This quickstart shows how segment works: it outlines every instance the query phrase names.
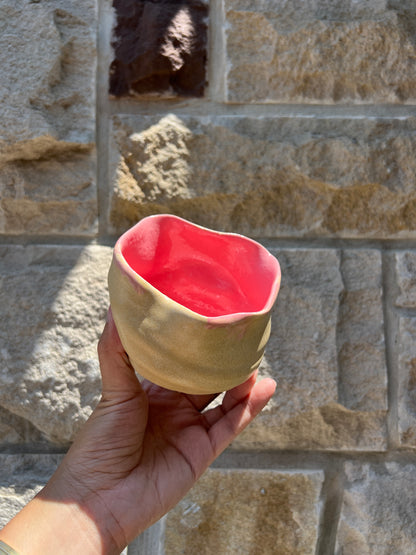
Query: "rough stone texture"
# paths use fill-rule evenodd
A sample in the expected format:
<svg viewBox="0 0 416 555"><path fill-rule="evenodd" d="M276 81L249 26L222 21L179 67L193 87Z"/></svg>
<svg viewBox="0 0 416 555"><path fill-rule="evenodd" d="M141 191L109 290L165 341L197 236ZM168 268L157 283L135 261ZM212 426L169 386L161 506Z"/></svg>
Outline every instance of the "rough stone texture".
<svg viewBox="0 0 416 555"><path fill-rule="evenodd" d="M348 103L391 103L414 102L416 94L414 23L416 9L412 0L397 2L354 0L313 0L306 2L302 0L274 0L267 2L260 0L225 0L227 73L226 78L226 100L233 102Z"/></svg>
<svg viewBox="0 0 416 555"><path fill-rule="evenodd" d="M44 435L41 431L36 428L33 424L26 419L18 416L0 406L0 445L2 449L11 449L16 446L23 445L30 449L34 446L48 448L48 442Z"/></svg>
<svg viewBox="0 0 416 555"><path fill-rule="evenodd" d="M102 330L108 304L106 280L112 250L106 247L36 246L1 246L0 251L0 303L2 307L2 317L0 325L0 407L30 422L46 439L58 443L65 443L71 440L97 401L100 393L100 382L96 349L97 340ZM26 437L26 441L38 441L36 437Z"/></svg>
<svg viewBox="0 0 416 555"><path fill-rule="evenodd" d="M389 253L385 258L393 268L394 282L390 285L393 296L392 300L395 307L400 310L396 311L397 327L397 339L395 340L397 359L398 404L398 424L400 443L405 447L416 448L416 346L416 318L412 309L416 308L416 251L405 250Z"/></svg>
<svg viewBox="0 0 416 555"><path fill-rule="evenodd" d="M386 364L384 356L383 317L381 302L381 265L379 252L369 250L340 252L326 249L300 250L272 250L279 260L282 268L282 286L272 318L272 333L259 374L274 377L277 381L277 390L272 400L263 412L233 444L236 449L338 449L375 450L386 449Z"/></svg>
<svg viewBox="0 0 416 555"><path fill-rule="evenodd" d="M34 148L41 152L41 147L57 141L86 144L94 140L95 121L94 116L96 52L96 2L92 0L80 3L75 0L43 0L39 2L28 2L24 0L3 0L0 9L0 49L2 53L1 68L0 100L2 108L2 117L0 123L0 154L12 153L17 147L22 155L31 155Z"/></svg>
<svg viewBox="0 0 416 555"><path fill-rule="evenodd" d="M2 110L0 126L0 233L52 233L91 234L95 232L97 213L94 142L95 126L96 8L94 0L81 3L74 1L57 1L27 2L23 0L7 0L0 6L0 49L2 53L1 68L0 99Z"/></svg>
<svg viewBox="0 0 416 555"><path fill-rule="evenodd" d="M414 524L414 509L416 501L416 470L414 464L404 465L393 463L371 465L369 464L346 463L346 470L347 479L337 539L336 555L390 555L394 554L407 555L413 555L415 550L416 534Z"/></svg>
<svg viewBox="0 0 416 555"><path fill-rule="evenodd" d="M90 235L95 233L97 225L97 195L95 179L95 156L78 148L59 153L53 148L38 159L22 159L0 165L0 233L18 234L23 233L48 234L49 233Z"/></svg>
<svg viewBox="0 0 416 555"><path fill-rule="evenodd" d="M405 251L403 252L397 252L392 255L394 259L395 271L397 290L397 294L395 300L395 305L400 308L416 308L416 251Z"/></svg>
<svg viewBox="0 0 416 555"><path fill-rule="evenodd" d="M372 237L381 238L416 237L416 194L414 185L416 140L414 119L392 120L366 118L350 119L221 116L202 118L169 115L161 117L116 117L113 122L110 181L113 185L110 219L113 229L120 233L146 215L163 212L174 213L208 227L262 237L305 236Z"/></svg>
<svg viewBox="0 0 416 555"><path fill-rule="evenodd" d="M221 555L277 554L289 553L293 555L315 554L320 507L319 499L323 476L321 472L297 472L212 470L207 472L186 497L167 516L164 549L165 555L175 555L179 553L185 555L221 553Z"/></svg>
<svg viewBox="0 0 416 555"><path fill-rule="evenodd" d="M33 498L36 494L46 483L58 465L61 459L61 455L39 455L24 454L20 455L0 455L0 528L4 526L23 506Z"/></svg>
<svg viewBox="0 0 416 555"><path fill-rule="evenodd" d="M187 96L202 96L204 92L207 36L207 26L206 21L208 9L207 2L195 0L188 2L181 0L161 0L151 1L113 0L117 18L113 41L114 59L110 67L110 93L117 96L152 93Z"/></svg>
<svg viewBox="0 0 416 555"><path fill-rule="evenodd" d="M400 317L399 322L398 363L398 424L401 444L408 447L416 448L416 317Z"/></svg>
<svg viewBox="0 0 416 555"><path fill-rule="evenodd" d="M382 303L382 278L381 257L378 251L365 250L361 251L346 250L341 253L340 269L344 287L340 300L337 328L338 376L339 402L347 408L359 411L387 409L387 376L384 341L384 321Z"/></svg>

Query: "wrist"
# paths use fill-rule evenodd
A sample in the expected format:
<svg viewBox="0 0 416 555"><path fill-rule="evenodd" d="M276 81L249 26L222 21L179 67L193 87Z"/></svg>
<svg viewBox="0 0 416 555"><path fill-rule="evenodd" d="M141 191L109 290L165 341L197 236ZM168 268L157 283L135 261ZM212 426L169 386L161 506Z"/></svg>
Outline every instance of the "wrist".
<svg viewBox="0 0 416 555"><path fill-rule="evenodd" d="M0 539L13 548L21 555L64 555L78 553L85 555L118 555L124 547L121 541L117 541L112 532L118 525L99 500L77 485L73 488L71 481L65 480L58 469L58 475L53 476L49 483L0 531Z"/></svg>
<svg viewBox="0 0 416 555"><path fill-rule="evenodd" d="M64 459L57 471L45 487L38 495L39 499L48 503L53 502L70 509L71 517L74 528L78 528L80 536L80 547L78 551L70 550L71 554L75 552L88 553L82 549L82 544L91 544L93 549L91 553L99 553L105 555L119 554L125 546L125 537L122 529L97 489L94 485L89 486L81 477L73 474L73 466L66 465Z"/></svg>

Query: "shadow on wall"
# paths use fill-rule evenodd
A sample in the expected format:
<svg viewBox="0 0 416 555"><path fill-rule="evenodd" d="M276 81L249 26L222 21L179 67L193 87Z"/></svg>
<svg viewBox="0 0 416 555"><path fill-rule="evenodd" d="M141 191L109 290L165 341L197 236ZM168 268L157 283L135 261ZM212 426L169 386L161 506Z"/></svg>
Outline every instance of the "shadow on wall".
<svg viewBox="0 0 416 555"><path fill-rule="evenodd" d="M0 247L0 303L2 307L2 317L0 325L0 445L3 452L11 449L13 444L25 445L67 446L98 400L100 392L100 381L96 345L104 323L108 302L106 280L112 249L108 247L87 246L9 245Z"/></svg>
<svg viewBox="0 0 416 555"><path fill-rule="evenodd" d="M185 2L181 0L160 0L155 2L124 0L114 0L113 4L117 15L117 24L114 30L113 44L115 58L110 67L110 80L109 93L118 96L153 93L169 94L185 96L202 96L204 92L207 36L207 26L206 22L208 7L207 3L196 0Z"/></svg>

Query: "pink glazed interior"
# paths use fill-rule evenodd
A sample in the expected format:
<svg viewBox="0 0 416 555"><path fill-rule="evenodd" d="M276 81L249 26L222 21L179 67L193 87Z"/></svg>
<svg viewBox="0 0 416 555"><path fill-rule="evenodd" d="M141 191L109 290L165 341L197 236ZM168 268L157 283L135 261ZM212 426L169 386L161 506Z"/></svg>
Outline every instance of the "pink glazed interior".
<svg viewBox="0 0 416 555"><path fill-rule="evenodd" d="M215 317L230 314L268 311L275 300L280 281L280 269L277 260L261 245L243 236L217 232L202 228L175 216L159 215L143 219L120 238L119 245L121 253L131 269L168 297L202 316Z"/></svg>

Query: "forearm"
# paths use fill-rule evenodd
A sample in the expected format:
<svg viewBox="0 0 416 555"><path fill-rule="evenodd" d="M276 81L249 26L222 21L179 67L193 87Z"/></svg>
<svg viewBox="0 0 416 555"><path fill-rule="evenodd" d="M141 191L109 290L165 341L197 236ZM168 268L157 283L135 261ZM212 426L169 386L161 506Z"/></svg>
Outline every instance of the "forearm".
<svg viewBox="0 0 416 555"><path fill-rule="evenodd" d="M106 519L104 515L94 514L92 510L86 507L86 503L77 501L70 495L64 496L58 495L53 485L45 488L16 515L0 532L0 539L17 551L21 555L62 555L78 553L85 555L114 555L120 553L121 549L117 547L113 538L108 532Z"/></svg>

